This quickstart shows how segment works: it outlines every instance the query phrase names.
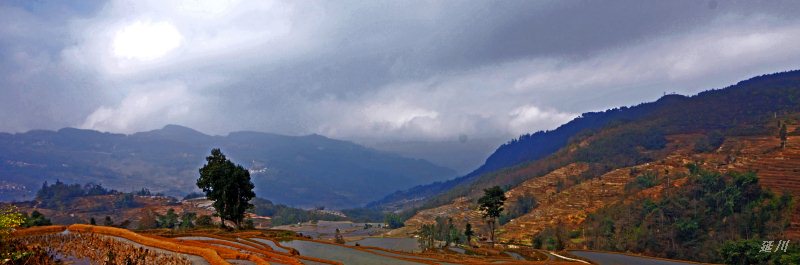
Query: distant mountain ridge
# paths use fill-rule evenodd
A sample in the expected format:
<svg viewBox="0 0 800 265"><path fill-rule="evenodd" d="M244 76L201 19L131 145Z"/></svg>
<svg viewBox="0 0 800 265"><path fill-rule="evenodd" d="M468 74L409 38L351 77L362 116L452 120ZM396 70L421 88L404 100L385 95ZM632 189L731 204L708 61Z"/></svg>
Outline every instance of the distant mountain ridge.
<svg viewBox="0 0 800 265"><path fill-rule="evenodd" d="M462 134L463 138L455 139L433 140L419 140L415 141L411 140L402 141L394 140L383 141L375 140L363 140L353 139L353 141L371 148L398 154L408 157L423 159L431 162L435 164L447 167L456 170L459 175L464 175L474 170L483 164L488 156L492 154L500 145L507 141L507 137L477 138L469 138Z"/></svg>
<svg viewBox="0 0 800 265"><path fill-rule="evenodd" d="M453 170L438 166L424 160L409 158L318 135L290 136L258 132L233 132L225 136L211 136L183 126L167 125L161 129L127 135L71 128L65 128L57 131L35 130L18 134L0 133L0 200L30 199L41 182L59 180L69 183L100 183L107 187L125 191L146 187L155 192L177 195L181 195L194 190L199 168L203 165L211 148L218 147L232 160L250 169L258 196L280 203L302 207L324 206L334 208L356 207L399 189L449 178L456 174Z"/></svg>

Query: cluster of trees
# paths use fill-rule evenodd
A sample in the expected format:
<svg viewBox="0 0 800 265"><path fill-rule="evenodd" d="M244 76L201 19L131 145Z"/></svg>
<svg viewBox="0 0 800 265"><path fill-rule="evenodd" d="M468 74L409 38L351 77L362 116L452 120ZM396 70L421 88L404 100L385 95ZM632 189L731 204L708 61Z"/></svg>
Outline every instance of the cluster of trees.
<svg viewBox="0 0 800 265"><path fill-rule="evenodd" d="M122 193L124 194L120 194L115 198L113 203L114 207L118 209L123 208L132 208L138 206L138 202L137 204L134 197L134 194L130 193Z"/></svg>
<svg viewBox="0 0 800 265"><path fill-rule="evenodd" d="M36 195L36 200L40 202L40 207L44 208L63 209L68 203L77 198L85 196L102 195L114 194L119 193L115 190L109 190L98 184L89 183L84 185L76 184L66 184L58 180L54 184L50 185L45 181Z"/></svg>
<svg viewBox="0 0 800 265"><path fill-rule="evenodd" d="M568 231L565 224L559 222L551 227L547 227L532 238L532 246L537 249L562 250L566 247L569 239L574 239L579 237L581 232L580 230L572 231Z"/></svg>
<svg viewBox="0 0 800 265"><path fill-rule="evenodd" d="M443 242L442 248L448 246L452 243L458 244L466 241L469 245L474 234L471 224L467 223L463 231L456 227L452 219L438 216L433 224L425 224L416 232L419 237L420 248L424 249L428 249L436 247L436 242L439 241ZM491 243L494 245L496 225L503 212L503 206L506 200L505 191L498 186L495 186L484 190L484 195L478 201L480 209L484 219L490 227L490 235ZM522 197L517 202L521 206L514 206L516 211L523 211L515 207L526 208L524 211L530 211L535 205L535 200L530 197Z"/></svg>
<svg viewBox="0 0 800 265"><path fill-rule="evenodd" d="M116 224L110 216L105 216L102 221L102 223L98 223L96 219L94 217L90 217L89 224L93 225L112 226L112 227L127 228L131 225L131 221L129 220L124 220L123 222Z"/></svg>
<svg viewBox="0 0 800 265"><path fill-rule="evenodd" d="M609 130L598 135L596 139L590 142L588 146L577 150L575 156L576 161L607 164L616 167L630 166L647 162L654 160L643 151L650 150L656 150L664 148L667 142L665 136L665 132L657 127L643 128L639 128L631 126L623 126L613 130Z"/></svg>
<svg viewBox="0 0 800 265"><path fill-rule="evenodd" d="M24 221L21 225L22 227L26 227L43 226L52 225L52 224L51 220L44 215L42 214L38 211L35 210L31 212L30 216L29 217L27 213L21 213L21 215L24 220Z"/></svg>
<svg viewBox="0 0 800 265"><path fill-rule="evenodd" d="M214 224L211 216L207 215L198 216L195 212L184 212L179 215L175 211L174 209L168 209L166 213L162 215L151 211L145 213L140 220L138 229L153 229L157 228L180 229L188 229L198 227L212 227Z"/></svg>
<svg viewBox="0 0 800 265"><path fill-rule="evenodd" d="M162 193L152 193L149 189L145 188L142 188L141 190L133 192L130 193L137 196L166 196Z"/></svg>
<svg viewBox="0 0 800 265"><path fill-rule="evenodd" d="M778 239L787 226L793 208L791 195L786 194L778 195L760 188L757 176L752 173L720 173L703 170L696 164L690 164L688 180L681 189L668 191L663 198L657 201L649 199L637 200L629 204L616 204L589 215L584 225L587 243L590 248L617 251L630 251L660 257L696 260L707 262L727 262L739 264L748 260L760 260L752 263L795 264L800 263L800 254L773 253L769 255L753 256L743 255L750 252L739 252L743 246L749 246L749 242ZM787 263L780 260L792 260ZM728 260L732 257L738 260Z"/></svg>
<svg viewBox="0 0 800 265"><path fill-rule="evenodd" d="M434 224L424 224L417 233L419 237L418 239L421 250L429 249L437 247L436 242L440 241L444 243L440 246L444 248L448 246L452 243L458 244L465 241L465 236L456 226L451 218L437 217Z"/></svg>
<svg viewBox="0 0 800 265"><path fill-rule="evenodd" d="M625 189L628 192L633 192L642 190L656 186L659 182L659 176L657 172L649 171L647 172L643 172L635 177L634 180L626 184ZM633 173L638 173L632 168L632 175L637 175Z"/></svg>
<svg viewBox="0 0 800 265"><path fill-rule="evenodd" d="M260 198L254 198L251 202L254 206L253 211L258 215L271 217L271 224L275 226L293 224L305 222L322 220L329 221L341 221L346 219L346 218L336 215L325 213L320 211L299 209L280 204L275 204L268 200Z"/></svg>
<svg viewBox="0 0 800 265"><path fill-rule="evenodd" d="M714 130L709 133L704 135L697 139L694 146L694 150L701 153L714 151L722 145L725 139L724 134L718 130Z"/></svg>
<svg viewBox="0 0 800 265"><path fill-rule="evenodd" d="M154 195L146 188L133 192L125 193L112 189L108 189L99 184L90 183L82 185L78 184L66 184L58 180L52 186L45 181L36 195L36 200L40 203L39 207L53 209L64 210L72 202L76 199L81 197L103 195L116 195L110 206L116 209L137 207L138 205L135 200L135 196L150 196ZM102 204L86 210L96 211L109 210L109 205ZM154 196L164 196L160 192Z"/></svg>
<svg viewBox="0 0 800 265"><path fill-rule="evenodd" d="M389 213L385 215L385 218L384 223L386 223L389 228L394 229L399 228L404 226L405 217L404 219L403 216L393 213Z"/></svg>
<svg viewBox="0 0 800 265"><path fill-rule="evenodd" d="M498 221L501 226L516 218L524 215L530 212L535 208L538 207L538 203L535 198L531 195L524 195L519 197L515 200L510 203L508 207L504 213L500 215Z"/></svg>
<svg viewBox="0 0 800 265"><path fill-rule="evenodd" d="M471 224L467 223L463 230L457 227L452 218L447 217L437 216L433 224L425 224L417 231L418 239L420 246L423 250L437 247L438 242L442 242L438 246L447 247L452 243L459 244L463 242L470 244L472 238L475 234ZM492 244L494 243L495 227L498 220L503 214L503 205L507 199L504 190L498 186L491 187L493 188L484 189L484 196L478 200L484 219L490 227L491 239ZM526 212L535 207L536 203L532 196L525 196L518 199L512 208L515 212L515 215L522 211Z"/></svg>

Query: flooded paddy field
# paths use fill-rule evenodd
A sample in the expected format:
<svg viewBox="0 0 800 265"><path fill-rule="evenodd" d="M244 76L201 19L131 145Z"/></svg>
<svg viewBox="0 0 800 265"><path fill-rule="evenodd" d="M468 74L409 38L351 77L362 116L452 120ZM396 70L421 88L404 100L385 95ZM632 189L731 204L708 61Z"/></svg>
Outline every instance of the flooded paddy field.
<svg viewBox="0 0 800 265"><path fill-rule="evenodd" d="M378 255L368 252L331 244L327 244L309 241L299 240L293 240L286 242L282 242L282 245L297 249L302 255L306 255L341 262L348 264L396 264L400 265L409 264L422 264Z"/></svg>
<svg viewBox="0 0 800 265"><path fill-rule="evenodd" d="M274 227L274 229L291 231L302 234L304 236L309 236L313 239L333 239L337 228L340 232L345 238L356 239L364 237L377 236L389 231L391 230L387 228L381 223L356 223L348 221L320 221L316 222L307 222L298 224L286 225Z"/></svg>
<svg viewBox="0 0 800 265"><path fill-rule="evenodd" d="M391 250L407 252L420 252L421 250L419 246L418 240L414 238L391 238L371 237L349 242L347 242L346 245L353 246L357 244L361 246L377 247Z"/></svg>

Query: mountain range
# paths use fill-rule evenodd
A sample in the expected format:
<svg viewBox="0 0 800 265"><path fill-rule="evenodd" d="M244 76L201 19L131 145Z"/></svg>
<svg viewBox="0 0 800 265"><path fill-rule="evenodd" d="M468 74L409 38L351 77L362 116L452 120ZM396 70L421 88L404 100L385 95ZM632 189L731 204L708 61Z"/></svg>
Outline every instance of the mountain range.
<svg viewBox="0 0 800 265"><path fill-rule="evenodd" d="M66 128L56 131L36 130L17 134L0 133L0 200L18 200L31 199L42 182L59 180L68 183L94 183L122 191L130 191L145 188L155 192L178 196L197 190L195 182L199 175L198 171L212 148L220 148L233 161L249 169L258 196L280 203L302 207L318 207L341 208L356 207L397 190L456 176L453 170L419 159L413 159L318 135L290 136L258 132L233 132L225 136L207 135L192 129L176 125L168 125L160 129L126 135L71 128Z"/></svg>

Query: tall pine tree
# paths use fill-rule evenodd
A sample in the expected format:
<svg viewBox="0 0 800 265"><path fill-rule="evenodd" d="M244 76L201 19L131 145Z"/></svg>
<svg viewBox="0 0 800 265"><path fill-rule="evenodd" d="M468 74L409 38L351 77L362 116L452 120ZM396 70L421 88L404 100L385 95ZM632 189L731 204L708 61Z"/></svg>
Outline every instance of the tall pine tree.
<svg viewBox="0 0 800 265"><path fill-rule="evenodd" d="M488 189L484 189L484 196L478 200L484 219L486 219L490 227L490 234L493 247L494 246L495 236L495 231L496 221L504 209L503 210L503 205L506 199L504 192L499 186L495 186Z"/></svg>
<svg viewBox="0 0 800 265"><path fill-rule="evenodd" d="M785 148L787 140L787 128L785 123L782 123L779 132L779 136L780 140L781 148Z"/></svg>
<svg viewBox="0 0 800 265"><path fill-rule="evenodd" d="M225 157L225 155L218 149L212 149L211 155L206 158L207 163L199 171L201 176L197 181L197 186L205 192L207 198L214 201L213 206L217 212L222 221L221 225L225 227L225 220L233 221L237 228L240 228L245 215L245 211L254 206L249 202L256 195L253 191L254 185L250 179L249 171L244 168L240 165L236 165Z"/></svg>

